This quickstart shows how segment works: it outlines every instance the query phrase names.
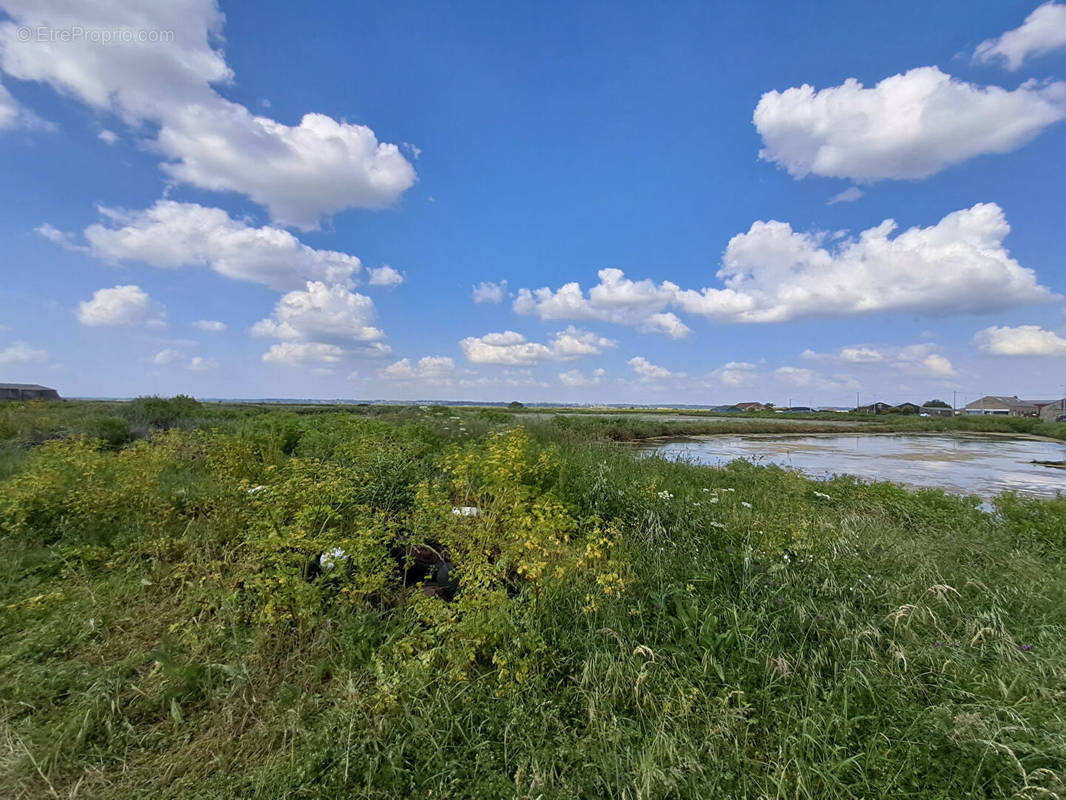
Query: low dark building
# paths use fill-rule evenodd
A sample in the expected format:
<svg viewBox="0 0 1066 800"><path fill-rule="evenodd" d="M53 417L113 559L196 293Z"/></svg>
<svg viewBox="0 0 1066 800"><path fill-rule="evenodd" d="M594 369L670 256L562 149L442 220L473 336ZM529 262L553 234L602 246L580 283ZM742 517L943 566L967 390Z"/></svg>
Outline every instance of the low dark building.
<svg viewBox="0 0 1066 800"><path fill-rule="evenodd" d="M935 416L940 417L951 417L955 414L954 410L949 407L933 406L922 406L919 412L921 416L931 417Z"/></svg>
<svg viewBox="0 0 1066 800"><path fill-rule="evenodd" d="M893 413L906 414L919 414L920 408L917 404L906 402L897 406L893 409Z"/></svg>
<svg viewBox="0 0 1066 800"><path fill-rule="evenodd" d="M857 407L853 413L873 415L891 413L893 406L883 402L877 402L872 404Z"/></svg>
<svg viewBox="0 0 1066 800"><path fill-rule="evenodd" d="M39 385L32 384L0 383L0 400L24 401L31 400L61 400L60 396L55 389Z"/></svg>
<svg viewBox="0 0 1066 800"><path fill-rule="evenodd" d="M742 411L760 411L765 410L769 407L764 404L759 402L742 402L736 404L736 408Z"/></svg>

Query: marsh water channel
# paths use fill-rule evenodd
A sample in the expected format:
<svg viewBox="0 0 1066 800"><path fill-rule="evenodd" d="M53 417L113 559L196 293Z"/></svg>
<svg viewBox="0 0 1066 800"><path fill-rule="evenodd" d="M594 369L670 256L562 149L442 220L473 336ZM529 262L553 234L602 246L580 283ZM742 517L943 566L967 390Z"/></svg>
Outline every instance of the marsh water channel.
<svg viewBox="0 0 1066 800"><path fill-rule="evenodd" d="M699 464L722 465L736 459L745 459L757 464L773 464L796 469L817 480L848 473L866 481L891 481L915 487L940 488L953 493L974 494L987 499L1009 489L1028 496L1051 497L1066 491L1066 469L1043 466L1033 461L1066 462L1066 443L1036 439L967 434L834 434L781 435L775 434L698 436L641 445L642 452Z"/></svg>

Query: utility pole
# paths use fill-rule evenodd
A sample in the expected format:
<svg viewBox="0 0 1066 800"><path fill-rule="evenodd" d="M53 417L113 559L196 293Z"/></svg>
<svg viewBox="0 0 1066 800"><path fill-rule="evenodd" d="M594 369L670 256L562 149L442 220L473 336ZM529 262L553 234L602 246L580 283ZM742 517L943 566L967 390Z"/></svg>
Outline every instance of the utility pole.
<svg viewBox="0 0 1066 800"><path fill-rule="evenodd" d="M957 391L953 391L952 415L953 417L956 415L957 401Z"/></svg>
<svg viewBox="0 0 1066 800"><path fill-rule="evenodd" d="M856 395L856 411L858 411L860 406L860 402L861 392L857 390Z"/></svg>

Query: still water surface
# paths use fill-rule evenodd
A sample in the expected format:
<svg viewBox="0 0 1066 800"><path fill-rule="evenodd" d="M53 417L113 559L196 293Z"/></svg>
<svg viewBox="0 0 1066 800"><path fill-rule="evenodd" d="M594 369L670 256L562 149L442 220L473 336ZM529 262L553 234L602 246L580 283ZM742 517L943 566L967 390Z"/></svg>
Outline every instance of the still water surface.
<svg viewBox="0 0 1066 800"><path fill-rule="evenodd" d="M957 493L975 494L987 498L1009 489L1030 496L1052 497L1066 490L1066 470L1037 465L1032 461L1066 461L1066 443L976 435L824 434L820 435L719 435L689 438L642 447L642 451L702 464L720 465L742 457L757 464L774 464L794 468L813 478L824 479L837 474L849 474L868 481L891 481L918 487L934 487Z"/></svg>

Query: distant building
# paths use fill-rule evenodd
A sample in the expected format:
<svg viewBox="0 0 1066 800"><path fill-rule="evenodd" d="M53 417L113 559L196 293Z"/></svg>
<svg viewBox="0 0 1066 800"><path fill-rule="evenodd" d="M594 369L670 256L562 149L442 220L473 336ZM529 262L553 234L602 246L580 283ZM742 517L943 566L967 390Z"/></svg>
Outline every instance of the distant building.
<svg viewBox="0 0 1066 800"><path fill-rule="evenodd" d="M985 396L966 405L962 413L969 415L996 415L1022 417L1036 417L1040 415L1040 409L1051 401L1035 401L1023 400L1015 396Z"/></svg>
<svg viewBox="0 0 1066 800"><path fill-rule="evenodd" d="M1047 422L1053 422L1066 421L1066 398L1058 400L1045 403L1041 406L1039 414L1040 418Z"/></svg>
<svg viewBox="0 0 1066 800"><path fill-rule="evenodd" d="M13 400L17 401L36 400L61 400L57 391L51 388L33 384L0 383L0 400Z"/></svg>
<svg viewBox="0 0 1066 800"><path fill-rule="evenodd" d="M920 407L916 404L908 402L905 402L893 408L891 413L906 414L914 415L920 413Z"/></svg>
<svg viewBox="0 0 1066 800"><path fill-rule="evenodd" d="M765 404L757 402L744 402L736 404L736 408L742 411L758 411L765 410L769 407Z"/></svg>
<svg viewBox="0 0 1066 800"><path fill-rule="evenodd" d="M870 415L891 413L893 407L889 404L881 402L877 402L875 403L858 407L853 412L860 414L866 414Z"/></svg>
<svg viewBox="0 0 1066 800"><path fill-rule="evenodd" d="M953 409L939 406L922 406L919 411L919 415L931 417L933 416L948 417L952 417L955 413Z"/></svg>

